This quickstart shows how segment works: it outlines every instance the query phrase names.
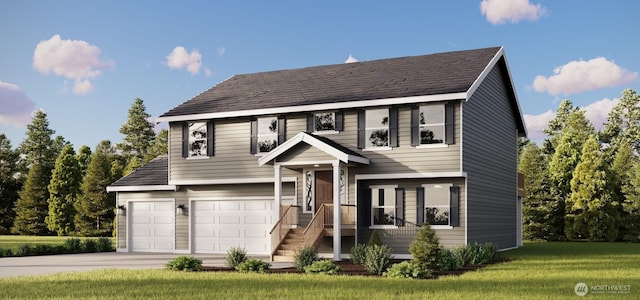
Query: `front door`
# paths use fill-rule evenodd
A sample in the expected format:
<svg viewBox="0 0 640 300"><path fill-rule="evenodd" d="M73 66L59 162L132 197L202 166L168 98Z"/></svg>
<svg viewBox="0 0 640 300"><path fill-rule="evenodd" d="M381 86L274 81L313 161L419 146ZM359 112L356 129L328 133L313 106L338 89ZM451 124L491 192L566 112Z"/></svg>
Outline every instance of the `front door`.
<svg viewBox="0 0 640 300"><path fill-rule="evenodd" d="M326 171L315 171L315 210L318 210L322 204L333 204L333 172L330 170Z"/></svg>

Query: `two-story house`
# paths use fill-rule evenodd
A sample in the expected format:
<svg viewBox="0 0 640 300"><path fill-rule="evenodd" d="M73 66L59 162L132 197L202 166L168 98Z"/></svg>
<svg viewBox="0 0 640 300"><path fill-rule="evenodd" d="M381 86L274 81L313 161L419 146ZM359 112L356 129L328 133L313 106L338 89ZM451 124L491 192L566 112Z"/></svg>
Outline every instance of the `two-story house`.
<svg viewBox="0 0 640 300"><path fill-rule="evenodd" d="M161 115L157 120L169 123L169 154L158 158L111 185L107 190L117 193L117 251L196 253L225 253L231 247L243 247L251 254L271 255L275 259L291 256L299 245L314 245L326 256L339 260L347 255L354 244L367 242L373 230L377 230L383 242L392 247L395 257L410 257L408 247L420 225L429 223L445 247L481 242L493 242L501 249L518 247L521 242L521 218L517 170L518 138L527 135L503 47L490 48L250 74L236 75Z"/></svg>

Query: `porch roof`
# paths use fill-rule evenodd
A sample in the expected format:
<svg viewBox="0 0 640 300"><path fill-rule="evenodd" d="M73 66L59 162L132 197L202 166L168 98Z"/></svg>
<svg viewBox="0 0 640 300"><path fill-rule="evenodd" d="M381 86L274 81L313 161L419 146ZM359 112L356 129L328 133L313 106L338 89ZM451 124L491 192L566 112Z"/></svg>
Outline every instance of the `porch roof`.
<svg viewBox="0 0 640 300"><path fill-rule="evenodd" d="M369 159L350 149L332 140L322 136L320 136L305 132L300 132L295 136L263 156L258 161L260 167L274 160L289 150L303 142L320 150L328 154L345 163L352 162L369 165Z"/></svg>

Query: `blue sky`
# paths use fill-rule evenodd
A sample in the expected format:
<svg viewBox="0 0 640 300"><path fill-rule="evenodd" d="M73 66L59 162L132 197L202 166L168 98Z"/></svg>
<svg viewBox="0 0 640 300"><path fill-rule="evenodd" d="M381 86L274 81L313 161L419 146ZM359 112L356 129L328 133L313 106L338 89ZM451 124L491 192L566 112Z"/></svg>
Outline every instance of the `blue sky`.
<svg viewBox="0 0 640 300"><path fill-rule="evenodd" d="M640 41L638 37L640 1L529 0L425 1L89 1L26 1L1 0L0 7L0 132L7 135L15 147L22 141L33 110L42 109L47 113L51 128L78 148L84 144L93 148L100 140L108 139L115 143L123 140L118 128L126 121L128 109L136 97L143 98L148 113L156 117L235 74L343 63L351 56L359 61L497 46L504 46L531 139L541 140L540 130L552 116L560 100L567 98L584 109L598 128L625 87L640 91Z"/></svg>

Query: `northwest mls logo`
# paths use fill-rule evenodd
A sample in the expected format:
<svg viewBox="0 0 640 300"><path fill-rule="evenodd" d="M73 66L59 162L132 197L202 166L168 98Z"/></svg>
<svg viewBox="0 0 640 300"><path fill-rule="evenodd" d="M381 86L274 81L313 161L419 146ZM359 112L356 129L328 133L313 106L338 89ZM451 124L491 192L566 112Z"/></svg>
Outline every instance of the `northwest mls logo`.
<svg viewBox="0 0 640 300"><path fill-rule="evenodd" d="M574 291L576 295L581 297L586 296L590 291L592 295L593 294L629 294L631 291L631 285L597 285L587 286L587 284L581 282L576 284L574 288Z"/></svg>
<svg viewBox="0 0 640 300"><path fill-rule="evenodd" d="M580 282L582 283L577 283L574 288L574 291L576 295L581 297L586 296L589 290L588 286L584 283Z"/></svg>

